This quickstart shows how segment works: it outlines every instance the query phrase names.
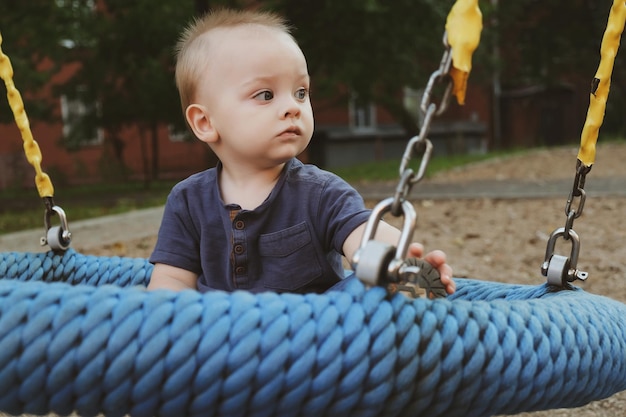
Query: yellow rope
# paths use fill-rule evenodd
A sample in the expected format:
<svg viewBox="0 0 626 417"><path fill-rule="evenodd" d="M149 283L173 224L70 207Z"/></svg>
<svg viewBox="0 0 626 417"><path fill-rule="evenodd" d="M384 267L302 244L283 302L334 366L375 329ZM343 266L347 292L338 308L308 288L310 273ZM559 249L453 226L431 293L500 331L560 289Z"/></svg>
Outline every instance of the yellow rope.
<svg viewBox="0 0 626 417"><path fill-rule="evenodd" d="M607 99L610 87L611 77L613 67L616 55L619 47L621 35L624 29L626 17L626 4L624 0L615 0L611 8L607 25L602 41L600 53L601 57L599 66L595 76L590 97L590 103L586 119L581 136L581 143L578 155L578 159L587 167L591 167L595 160L596 150L596 144L598 137L598 133L603 121Z"/></svg>
<svg viewBox="0 0 626 417"><path fill-rule="evenodd" d="M4 81L7 91L7 97L17 125L21 133L24 144L24 150L28 161L36 170L35 183L41 198L52 197L54 193L54 188L48 175L42 171L41 165L42 157L40 149L36 141L34 141L27 116L24 107L23 101L19 92L16 88L13 81L13 69L9 58L3 52L1 47L2 41L2 36L0 33L0 76Z"/></svg>
<svg viewBox="0 0 626 417"><path fill-rule="evenodd" d="M468 78L472 67L472 54L479 44L482 27L482 15L478 5L478 0L457 0L449 14L446 23L446 29L449 43L452 49L452 66L450 70L450 75L453 80L453 93L457 99L458 104L464 104Z"/></svg>

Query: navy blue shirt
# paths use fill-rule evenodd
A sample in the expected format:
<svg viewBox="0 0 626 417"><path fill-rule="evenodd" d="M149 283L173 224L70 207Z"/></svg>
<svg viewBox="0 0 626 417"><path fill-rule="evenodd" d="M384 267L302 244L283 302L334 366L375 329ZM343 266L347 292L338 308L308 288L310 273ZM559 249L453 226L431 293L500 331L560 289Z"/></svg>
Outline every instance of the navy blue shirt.
<svg viewBox="0 0 626 417"><path fill-rule="evenodd" d="M150 258L151 263L161 263L181 268L199 274L197 285L199 291L219 290L232 291L240 289L256 292L266 291L285 292L323 292L343 278L344 272L341 256L344 241L354 229L368 220L370 211L366 209L362 197L348 184L336 175L293 159L287 162L276 185L266 200L254 210L243 210L237 205L225 205L221 198L218 183L219 168L212 168L194 175L176 185L168 197L155 249Z"/></svg>

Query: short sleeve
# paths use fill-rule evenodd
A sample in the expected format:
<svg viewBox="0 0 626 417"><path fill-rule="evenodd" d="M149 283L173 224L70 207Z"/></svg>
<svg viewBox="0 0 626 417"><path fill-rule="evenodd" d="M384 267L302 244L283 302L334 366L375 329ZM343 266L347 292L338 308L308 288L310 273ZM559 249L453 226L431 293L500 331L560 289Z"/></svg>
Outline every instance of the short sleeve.
<svg viewBox="0 0 626 417"><path fill-rule="evenodd" d="M325 222L324 226L328 232L327 238L333 249L342 254L344 243L348 236L359 226L366 222L369 218L371 211L365 207L364 200L354 188L342 179L335 175L330 173L321 196L319 211L319 217Z"/></svg>
<svg viewBox="0 0 626 417"><path fill-rule="evenodd" d="M180 268L199 274L201 273L201 261L199 253L199 236L198 232L194 226L187 200L181 192L174 188L168 197L165 207L156 245L154 250L150 258L150 263L161 263Z"/></svg>

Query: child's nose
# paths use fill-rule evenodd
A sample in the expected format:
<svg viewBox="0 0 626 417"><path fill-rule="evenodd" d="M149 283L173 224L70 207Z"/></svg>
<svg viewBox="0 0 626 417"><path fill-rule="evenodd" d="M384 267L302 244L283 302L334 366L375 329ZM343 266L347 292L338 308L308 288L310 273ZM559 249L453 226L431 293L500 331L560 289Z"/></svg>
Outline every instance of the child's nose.
<svg viewBox="0 0 626 417"><path fill-rule="evenodd" d="M287 98L283 108L283 117L286 118L293 117L297 117L300 115L301 111L300 106L302 105L294 98Z"/></svg>

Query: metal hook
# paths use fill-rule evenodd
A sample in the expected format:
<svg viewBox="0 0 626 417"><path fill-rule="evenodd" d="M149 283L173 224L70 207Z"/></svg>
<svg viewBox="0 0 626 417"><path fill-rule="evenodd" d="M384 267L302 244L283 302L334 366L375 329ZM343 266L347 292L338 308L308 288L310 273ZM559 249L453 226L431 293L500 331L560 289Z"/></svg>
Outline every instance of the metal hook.
<svg viewBox="0 0 626 417"><path fill-rule="evenodd" d="M44 215L45 236L40 239L40 243L42 246L49 245L52 250L66 250L69 248L71 241L71 232L69 231L67 219L64 210L58 206L54 205L49 208L47 208ZM55 214L58 215L60 222L60 226L51 227L51 216Z"/></svg>
<svg viewBox="0 0 626 417"><path fill-rule="evenodd" d="M387 198L376 205L372 211L365 228L360 247L353 256L352 265L357 277L368 284L377 285L382 282L398 281L398 271L402 265L415 229L417 216L414 208L411 203L405 200L401 206L404 219L400 237L396 247L374 240L378 226L384 214L391 212L394 202L394 198Z"/></svg>
<svg viewBox="0 0 626 417"><path fill-rule="evenodd" d="M541 269L542 275L546 276L548 284L562 286L567 282L571 282L577 279L586 280L589 273L576 269L580 250L580 240L578 234L572 229L559 228L552 233L548 241L545 257ZM571 242L570 258L554 254L556 240L561 237Z"/></svg>

